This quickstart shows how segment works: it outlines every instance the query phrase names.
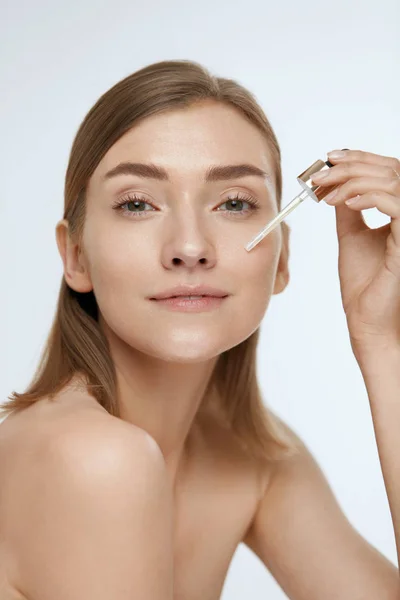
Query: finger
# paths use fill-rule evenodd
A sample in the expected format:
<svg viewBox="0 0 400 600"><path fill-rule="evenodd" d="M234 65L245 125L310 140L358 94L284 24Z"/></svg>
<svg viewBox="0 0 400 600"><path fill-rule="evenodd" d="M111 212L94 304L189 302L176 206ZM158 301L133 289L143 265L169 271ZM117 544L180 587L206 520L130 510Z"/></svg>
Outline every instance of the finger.
<svg viewBox="0 0 400 600"><path fill-rule="evenodd" d="M343 158L339 158L335 159L330 157L328 152L328 157L331 162L336 164L344 161L357 162L362 162L373 165L384 166L394 169L399 173L400 164L400 160L398 158L376 154L371 152L367 152L359 150L345 150L345 155Z"/></svg>
<svg viewBox="0 0 400 600"><path fill-rule="evenodd" d="M336 225L337 236L339 241L345 236L349 234L356 234L362 231L369 230L370 228L364 218L362 210L352 210L344 204L342 204L335 207Z"/></svg>
<svg viewBox="0 0 400 600"><path fill-rule="evenodd" d="M391 218L391 230L396 246L400 247L400 198L394 196L383 191L379 190L380 191L371 192L356 196L355 198L348 199L345 203L350 209L358 211L364 210L372 208L376 208L381 212ZM349 200L353 200L351 204L347 204Z"/></svg>
<svg viewBox="0 0 400 600"><path fill-rule="evenodd" d="M396 197L397 195L399 204L400 204L400 179L395 178L357 177L345 182L332 192L336 192L335 196L331 199L329 194L323 199L327 204L336 205L341 203L346 200L359 194L378 193L381 191Z"/></svg>
<svg viewBox="0 0 400 600"><path fill-rule="evenodd" d="M390 179L397 178L392 168L383 165L369 164L361 162L355 162L346 161L336 165L327 170L321 171L312 176L312 181L322 186L331 186L332 184L344 182L352 178L361 177L378 177ZM321 174L326 176L321 178Z"/></svg>

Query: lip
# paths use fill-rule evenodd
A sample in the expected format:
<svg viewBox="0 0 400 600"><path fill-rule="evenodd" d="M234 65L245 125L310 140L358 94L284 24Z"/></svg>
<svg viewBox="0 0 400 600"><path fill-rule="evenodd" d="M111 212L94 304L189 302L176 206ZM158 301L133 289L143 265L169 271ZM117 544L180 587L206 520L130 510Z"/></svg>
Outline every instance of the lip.
<svg viewBox="0 0 400 600"><path fill-rule="evenodd" d="M171 298L175 296L208 296L216 298L223 298L229 295L227 292L220 289L209 286L203 285L191 286L185 285L181 285L169 289L150 298L154 300L161 300Z"/></svg>
<svg viewBox="0 0 400 600"><path fill-rule="evenodd" d="M203 296L205 297L197 298L192 300L182 297L169 298L157 300L152 300L159 306L169 310L183 312L202 312L211 311L221 306L227 297Z"/></svg>

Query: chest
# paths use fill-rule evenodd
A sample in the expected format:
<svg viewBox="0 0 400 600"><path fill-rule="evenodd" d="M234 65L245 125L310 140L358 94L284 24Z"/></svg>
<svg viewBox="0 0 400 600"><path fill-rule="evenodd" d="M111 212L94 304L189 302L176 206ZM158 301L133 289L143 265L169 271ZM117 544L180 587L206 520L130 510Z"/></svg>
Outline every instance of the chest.
<svg viewBox="0 0 400 600"><path fill-rule="evenodd" d="M232 469L218 473L210 472L192 480L175 502L174 539L175 544L174 555L174 573L175 591L174 600L219 600L231 561L238 546L242 541L252 521L260 497L257 479L248 473L244 473L239 470Z"/></svg>
<svg viewBox="0 0 400 600"><path fill-rule="evenodd" d="M258 471L246 461L232 444L219 433L219 444L206 443L196 448L195 457L176 491L174 499L174 600L218 600L221 595L225 579L234 553L244 537L252 521L260 498L261 484ZM0 599L5 600L28 600L18 592L14 580L10 553L3 539L13 519L12 503L0 502ZM14 463L18 453L16 447L12 453L8 444L2 443L0 447L0 498L12 498L5 488L7 481L13 483L15 489L15 474L26 461Z"/></svg>
<svg viewBox="0 0 400 600"><path fill-rule="evenodd" d="M259 496L255 482L248 477L238 475L235 481L230 477L211 478L201 481L193 480L176 499L174 514L174 600L216 600L220 598L227 573L234 553L241 542L252 520ZM19 593L10 579L10 556L5 545L0 545L0 597L4 600L29 600Z"/></svg>

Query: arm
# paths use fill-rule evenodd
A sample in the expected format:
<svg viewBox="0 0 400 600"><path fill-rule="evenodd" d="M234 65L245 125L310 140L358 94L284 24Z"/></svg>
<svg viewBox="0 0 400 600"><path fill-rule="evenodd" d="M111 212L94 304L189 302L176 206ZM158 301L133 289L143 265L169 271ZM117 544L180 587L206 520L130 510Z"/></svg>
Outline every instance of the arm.
<svg viewBox="0 0 400 600"><path fill-rule="evenodd" d="M398 560L400 566L400 347L391 347L375 352L357 359L361 370L368 394L381 467L382 471L394 528Z"/></svg>
<svg viewBox="0 0 400 600"><path fill-rule="evenodd" d="M84 431L70 433L55 442L29 476L29 483L23 491L24 498L18 531L19 537L16 554L21 591L31 600L133 600L173 600L171 502L162 454L150 438L132 431L127 435L126 429L92 428Z"/></svg>
<svg viewBox="0 0 400 600"><path fill-rule="evenodd" d="M291 600L400 600L399 570L363 538L352 526L340 508L321 470L312 455L301 440L285 423L281 424L299 447L298 454L276 464L252 525L243 541L250 547L266 566L281 587Z"/></svg>

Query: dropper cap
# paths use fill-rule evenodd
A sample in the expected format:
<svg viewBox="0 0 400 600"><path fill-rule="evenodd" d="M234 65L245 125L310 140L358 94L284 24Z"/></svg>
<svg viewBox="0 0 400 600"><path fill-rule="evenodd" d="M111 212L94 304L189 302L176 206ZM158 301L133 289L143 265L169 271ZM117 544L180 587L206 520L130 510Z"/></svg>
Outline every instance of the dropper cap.
<svg viewBox="0 0 400 600"><path fill-rule="evenodd" d="M329 161L318 160L297 177L297 180L303 189L307 193L305 197L311 197L314 201L319 202L334 189L338 185L328 186L321 186L312 182L312 178L316 173L328 170L330 168L334 165Z"/></svg>

